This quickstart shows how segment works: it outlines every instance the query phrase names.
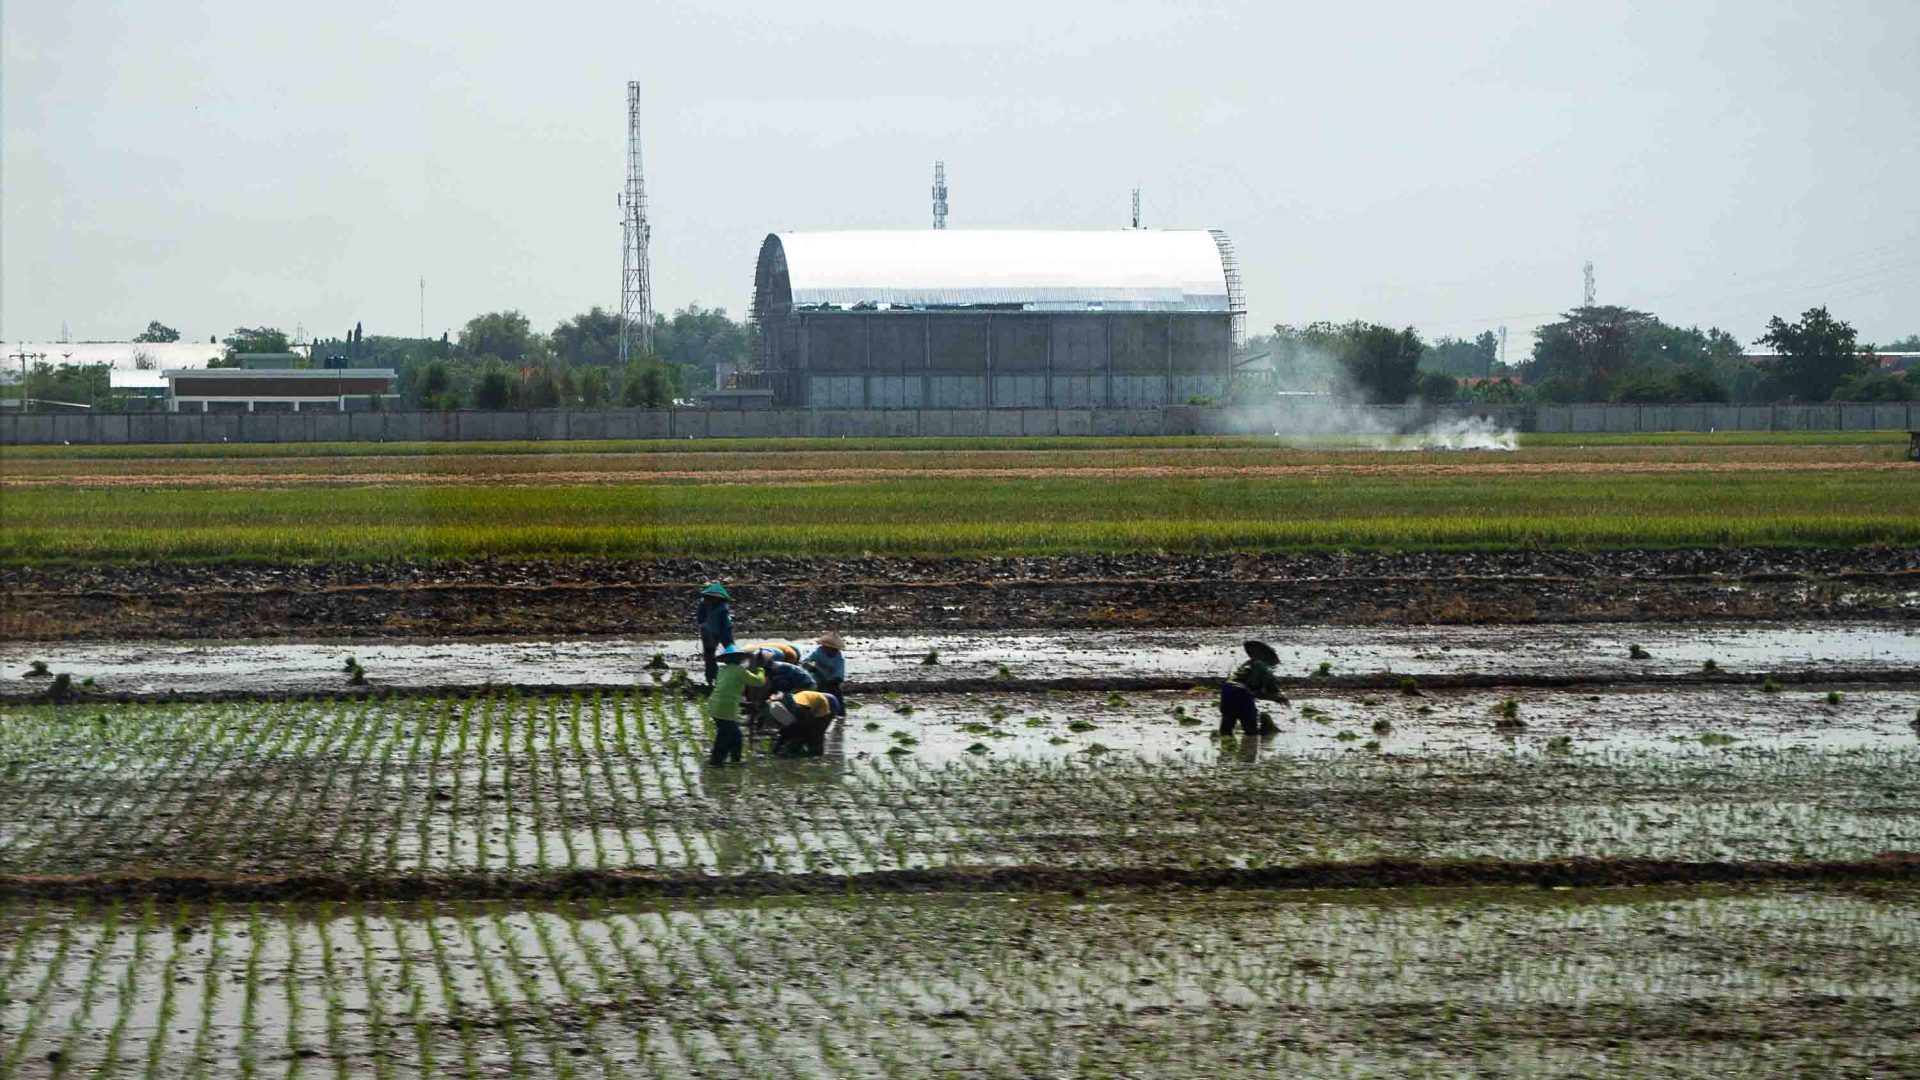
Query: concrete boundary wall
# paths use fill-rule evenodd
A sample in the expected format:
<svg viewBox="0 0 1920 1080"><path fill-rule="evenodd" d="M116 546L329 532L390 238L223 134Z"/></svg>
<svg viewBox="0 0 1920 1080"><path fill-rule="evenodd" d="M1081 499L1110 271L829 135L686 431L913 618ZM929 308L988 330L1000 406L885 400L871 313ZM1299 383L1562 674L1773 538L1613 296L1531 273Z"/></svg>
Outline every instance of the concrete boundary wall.
<svg viewBox="0 0 1920 1080"><path fill-rule="evenodd" d="M1565 433L1701 432L1743 430L1920 430L1920 403L1741 406L1712 404L1438 407L1346 406L1283 401L1254 408L1179 406L1124 408L1029 408L729 410L667 409L313 413L127 413L0 415L0 445L199 443L377 442L802 437L972 437L1257 434L1384 435L1473 422L1528 432Z"/></svg>

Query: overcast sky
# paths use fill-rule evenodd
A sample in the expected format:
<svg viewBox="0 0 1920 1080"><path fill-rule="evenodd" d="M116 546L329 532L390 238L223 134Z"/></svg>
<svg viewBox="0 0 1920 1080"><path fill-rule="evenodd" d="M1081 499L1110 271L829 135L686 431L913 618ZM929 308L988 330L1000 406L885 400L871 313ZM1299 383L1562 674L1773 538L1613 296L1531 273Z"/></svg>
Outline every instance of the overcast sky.
<svg viewBox="0 0 1920 1080"><path fill-rule="evenodd" d="M1871 341L1920 330L1920 2L1577 4L830 3L286 4L216 0L10 0L3 8L0 338L125 337L156 317L201 340L244 323L337 334L361 319L369 333L414 334L426 277L426 329L434 335L485 309L520 308L542 329L591 305L618 306L625 81L642 79L656 305L747 307L758 243L769 230L927 226L931 161L948 163L952 225L1101 228L1125 225L1131 187L1141 185L1149 226L1226 228L1239 249L1256 331L1277 322L1361 318L1461 336L1507 324L1517 359L1531 327L1580 300L1582 262L1595 262L1599 298L1755 338L1768 316L1826 303Z"/></svg>

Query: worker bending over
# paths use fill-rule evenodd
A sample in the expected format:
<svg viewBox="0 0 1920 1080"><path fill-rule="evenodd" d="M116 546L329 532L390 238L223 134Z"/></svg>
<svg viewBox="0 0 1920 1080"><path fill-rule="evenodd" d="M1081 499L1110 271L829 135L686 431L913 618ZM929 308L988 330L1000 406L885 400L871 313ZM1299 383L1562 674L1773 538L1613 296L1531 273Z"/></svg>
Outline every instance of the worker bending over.
<svg viewBox="0 0 1920 1080"><path fill-rule="evenodd" d="M844 713L841 701L837 696L810 690L803 690L794 693L781 695L769 703L768 712L779 730L774 742L774 752L820 756L825 753L825 736L834 719Z"/></svg>
<svg viewBox="0 0 1920 1080"><path fill-rule="evenodd" d="M1270 719L1262 720L1257 703L1261 699L1284 703L1286 699L1282 693L1273 670L1278 661L1278 654L1264 642L1250 640L1243 643L1248 659L1236 668L1229 680L1221 686L1220 703L1221 720L1218 734L1225 736L1233 734L1237 723L1248 734L1271 735L1279 730Z"/></svg>

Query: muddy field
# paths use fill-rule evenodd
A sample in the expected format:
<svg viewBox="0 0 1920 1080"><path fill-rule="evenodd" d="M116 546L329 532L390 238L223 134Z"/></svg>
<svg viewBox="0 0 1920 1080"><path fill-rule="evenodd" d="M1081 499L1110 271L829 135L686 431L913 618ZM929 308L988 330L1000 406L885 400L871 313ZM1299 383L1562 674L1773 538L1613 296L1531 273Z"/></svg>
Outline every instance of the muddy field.
<svg viewBox="0 0 1920 1080"><path fill-rule="evenodd" d="M20 673L29 658L156 701L0 704L0 1076L1537 1076L1904 1075L1916 1069L1920 834L1920 642L1911 623L1842 624L1320 628L1117 632L1098 656L1049 631L857 639L869 684L818 760L773 759L759 738L744 769L709 771L698 701L635 670L649 649L687 661L685 640L417 642L364 652L378 695L345 686L340 643L16 643L1 653L9 693L44 683ZM1242 635L1272 637L1292 682L1273 737L1216 737L1211 687ZM474 673L522 666L579 686L538 692L475 685ZM1180 689L1077 689L1119 665ZM1471 673L1506 685L1441 687Z"/></svg>
<svg viewBox="0 0 1920 1080"><path fill-rule="evenodd" d="M1910 619L1920 615L1920 552L1910 547L1835 550L1747 549L1374 555L1306 554L989 559L595 560L259 565L128 564L0 568L0 640L306 637L406 638L685 634L697 584L721 575L734 590L742 625L775 628L832 624L843 630L896 633L958 630L1416 623L1459 625L1599 621L1822 619Z"/></svg>
<svg viewBox="0 0 1920 1080"><path fill-rule="evenodd" d="M1909 1075L1920 1063L1912 1003L1920 986L1920 894L1905 887L1528 892L1426 890L1405 894L1096 891L1085 896L781 899L715 906L584 900L563 906L346 904L270 906L12 905L0 909L0 940L6 940L0 1069L10 1076L922 1077L927 1076L1544 1076Z"/></svg>

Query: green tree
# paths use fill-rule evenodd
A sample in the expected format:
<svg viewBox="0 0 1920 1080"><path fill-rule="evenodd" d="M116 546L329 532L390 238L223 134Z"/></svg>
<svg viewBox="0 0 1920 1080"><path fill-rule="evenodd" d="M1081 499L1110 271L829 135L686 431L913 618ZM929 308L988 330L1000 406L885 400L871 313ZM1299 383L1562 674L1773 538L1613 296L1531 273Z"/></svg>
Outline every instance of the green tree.
<svg viewBox="0 0 1920 1080"><path fill-rule="evenodd" d="M462 357L478 360L494 359L511 368L544 362L549 352L545 338L531 330L529 320L516 310L479 315L468 321L460 333L456 351Z"/></svg>
<svg viewBox="0 0 1920 1080"><path fill-rule="evenodd" d="M241 327L235 329L223 342L227 347L226 358L230 361L240 354L284 353L288 351L288 339L286 334L277 328L263 327L246 328Z"/></svg>
<svg viewBox="0 0 1920 1080"><path fill-rule="evenodd" d="M622 403L630 407L660 407L671 404L675 392L671 377L663 363L656 359L646 359L628 364L623 381Z"/></svg>
<svg viewBox="0 0 1920 1080"><path fill-rule="evenodd" d="M151 320L144 331L132 338L135 343L168 343L180 341L180 335L178 331L161 323L157 320Z"/></svg>
<svg viewBox="0 0 1920 1080"><path fill-rule="evenodd" d="M510 408L513 404L514 386L508 371L497 363L492 363L485 368L475 385L473 397L474 406L480 409L497 410Z"/></svg>
<svg viewBox="0 0 1920 1080"><path fill-rule="evenodd" d="M525 369L522 374L520 401L525 408L553 408L565 404L565 388L561 379L552 369L541 366Z"/></svg>
<svg viewBox="0 0 1920 1080"><path fill-rule="evenodd" d="M1917 395L1912 373L1875 372L1850 375L1833 393L1831 400L1843 402L1897 402L1914 400Z"/></svg>
<svg viewBox="0 0 1920 1080"><path fill-rule="evenodd" d="M1828 401L1848 378L1871 371L1874 363L1871 351L1862 352L1856 348L1857 333L1848 323L1833 319L1824 306L1808 310L1797 323L1788 323L1777 316L1770 319L1767 330L1755 343L1770 346L1778 355L1773 367L1776 380L1785 393L1800 401Z"/></svg>
<svg viewBox="0 0 1920 1080"><path fill-rule="evenodd" d="M428 409L444 410L458 407L459 398L454 389L452 373L445 360L435 359L426 365L418 380L418 399L421 406Z"/></svg>
<svg viewBox="0 0 1920 1080"><path fill-rule="evenodd" d="M574 367L612 367L618 360L619 315L596 306L589 311L559 323L550 336L551 350L556 357Z"/></svg>
<svg viewBox="0 0 1920 1080"><path fill-rule="evenodd" d="M1377 324L1356 321L1343 324L1316 322L1303 328L1276 326L1271 342L1275 378L1282 388L1323 389L1354 395L1372 403L1400 404L1415 396L1418 368L1425 348L1414 329L1397 330Z"/></svg>
<svg viewBox="0 0 1920 1080"><path fill-rule="evenodd" d="M1607 401L1614 383L1631 367L1630 351L1635 335L1658 321L1647 313L1610 305L1580 307L1564 314L1561 320L1536 329L1531 361L1526 366L1527 381L1553 385L1541 387L1544 396L1570 400Z"/></svg>
<svg viewBox="0 0 1920 1080"><path fill-rule="evenodd" d="M1914 334L1898 339L1881 347L1881 352L1920 352L1920 334Z"/></svg>
<svg viewBox="0 0 1920 1080"><path fill-rule="evenodd" d="M1424 366L1429 370L1461 377L1484 377L1492 374L1497 361L1498 339L1491 331L1479 333L1472 341L1444 336L1432 343L1427 350Z"/></svg>
<svg viewBox="0 0 1920 1080"><path fill-rule="evenodd" d="M580 373L579 384L579 394L580 404L586 408L598 408L606 404L610 394L607 368L600 366L593 366Z"/></svg>
<svg viewBox="0 0 1920 1080"><path fill-rule="evenodd" d="M710 385L717 364L745 367L752 348L751 334L746 326L729 318L724 308L707 309L695 304L674 312L671 319L655 315L654 354L669 367L675 386Z"/></svg>
<svg viewBox="0 0 1920 1080"><path fill-rule="evenodd" d="M1457 397L1459 390L1459 382L1453 375L1437 371L1429 371L1420 373L1417 384L1417 397L1426 404L1434 405L1451 403Z"/></svg>

